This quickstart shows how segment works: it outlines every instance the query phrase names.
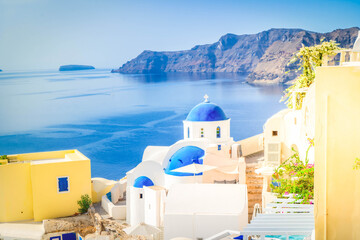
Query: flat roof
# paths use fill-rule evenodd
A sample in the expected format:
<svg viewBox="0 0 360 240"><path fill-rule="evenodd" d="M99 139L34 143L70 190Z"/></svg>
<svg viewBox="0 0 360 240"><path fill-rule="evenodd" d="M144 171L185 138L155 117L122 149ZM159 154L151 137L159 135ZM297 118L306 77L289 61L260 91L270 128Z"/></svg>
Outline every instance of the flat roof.
<svg viewBox="0 0 360 240"><path fill-rule="evenodd" d="M32 165L41 164L50 163L61 162L65 162L72 161L71 159L63 158L58 158L56 159L46 159L36 160L32 160L31 163Z"/></svg>
<svg viewBox="0 0 360 240"><path fill-rule="evenodd" d="M89 159L76 149L71 150L52 151L48 152L40 152L30 153L20 154L8 155L7 157L9 161L9 164L22 162L26 162L30 161L32 165L33 164L41 164L50 163L63 162L74 161L89 160Z"/></svg>

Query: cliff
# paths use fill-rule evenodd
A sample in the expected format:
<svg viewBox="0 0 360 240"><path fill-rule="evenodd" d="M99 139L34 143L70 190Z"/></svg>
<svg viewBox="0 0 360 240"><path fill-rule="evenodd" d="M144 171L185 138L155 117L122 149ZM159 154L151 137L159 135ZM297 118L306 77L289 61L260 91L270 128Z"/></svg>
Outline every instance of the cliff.
<svg viewBox="0 0 360 240"><path fill-rule="evenodd" d="M308 46L320 43L321 39L337 41L344 48L351 48L356 39L359 28L354 27L346 29L340 29L327 33L318 33L300 29L272 29L255 34L247 34L243 35L227 34L223 36L216 42L212 44L200 45L196 46L189 50L168 52L144 51L134 59L126 63L118 69L111 71L114 72L134 74L139 73L189 72L234 72L244 74L248 74L248 81L254 83L285 83L297 77L295 73L285 74L288 70L297 68L294 66L287 66L288 62L296 51L303 45Z"/></svg>
<svg viewBox="0 0 360 240"><path fill-rule="evenodd" d="M64 66L60 66L59 71L70 71L83 70L96 69L92 66L86 65L62 65Z"/></svg>

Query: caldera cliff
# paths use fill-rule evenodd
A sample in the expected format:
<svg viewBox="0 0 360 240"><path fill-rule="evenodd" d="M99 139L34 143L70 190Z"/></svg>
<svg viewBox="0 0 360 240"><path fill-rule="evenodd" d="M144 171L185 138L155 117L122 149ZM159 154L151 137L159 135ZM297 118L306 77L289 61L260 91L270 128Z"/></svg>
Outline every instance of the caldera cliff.
<svg viewBox="0 0 360 240"><path fill-rule="evenodd" d="M338 29L328 33L320 33L299 29L272 29L255 34L246 34L242 35L228 34L224 35L216 42L212 44L200 45L196 46L189 50L161 52L145 50L140 55L124 64L118 69L112 71L126 74L149 73L188 72L231 72L243 74L248 74L248 82L262 84L272 84L285 83L292 80L296 77L296 73L293 71L287 74L288 70L297 69L296 65L288 66L289 61L293 55L302 45L309 46L320 43L322 37L326 41L333 40L339 43L341 48L351 48L357 37L359 28L355 27L346 29Z"/></svg>

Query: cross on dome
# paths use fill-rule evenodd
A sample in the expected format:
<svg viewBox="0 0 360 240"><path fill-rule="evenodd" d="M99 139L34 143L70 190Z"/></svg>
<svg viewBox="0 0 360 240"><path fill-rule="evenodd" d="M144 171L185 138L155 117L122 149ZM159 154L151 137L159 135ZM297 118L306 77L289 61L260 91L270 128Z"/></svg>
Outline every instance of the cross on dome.
<svg viewBox="0 0 360 240"><path fill-rule="evenodd" d="M209 102L209 97L206 93L204 96L205 101L204 99L204 102Z"/></svg>

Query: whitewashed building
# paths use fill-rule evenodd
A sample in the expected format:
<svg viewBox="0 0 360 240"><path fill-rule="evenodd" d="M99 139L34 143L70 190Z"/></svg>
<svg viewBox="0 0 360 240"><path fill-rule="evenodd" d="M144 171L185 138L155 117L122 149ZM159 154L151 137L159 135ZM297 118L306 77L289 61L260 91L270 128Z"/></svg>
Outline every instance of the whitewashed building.
<svg viewBox="0 0 360 240"><path fill-rule="evenodd" d="M142 222L164 229L165 239L175 236L180 237L202 238L211 236L215 232L227 229L226 225L241 231L248 221L247 192L245 182L245 163L240 153L240 145L234 142L230 135L230 120L219 106L209 101L205 95L205 101L195 106L189 113L187 117L183 122L184 130L184 138L170 146L150 146L145 149L141 163L136 167L127 173L126 204L126 221L133 226ZM211 170L197 173L176 171L180 168L192 164L211 166ZM182 199L188 199L180 207L178 197L182 195ZM197 221L193 224L189 221L188 217ZM178 232L180 226L184 234L183 236ZM214 227L214 231L208 230ZM222 223L218 224L220 218ZM176 215L172 214L177 211Z"/></svg>
<svg viewBox="0 0 360 240"><path fill-rule="evenodd" d="M306 95L303 101L301 110L289 109L281 110L268 119L264 125L264 160L263 167L255 171L264 176L262 195L262 204L264 208L267 203L271 202L275 197L271 190L270 185L272 181L272 175L274 172L274 168L278 166L289 158L294 152L293 150L297 151L301 160L305 162L306 156L309 164L314 164L314 147L310 147L310 141L314 140L315 132L315 84L313 84L307 89L302 89L301 92L305 92Z"/></svg>

